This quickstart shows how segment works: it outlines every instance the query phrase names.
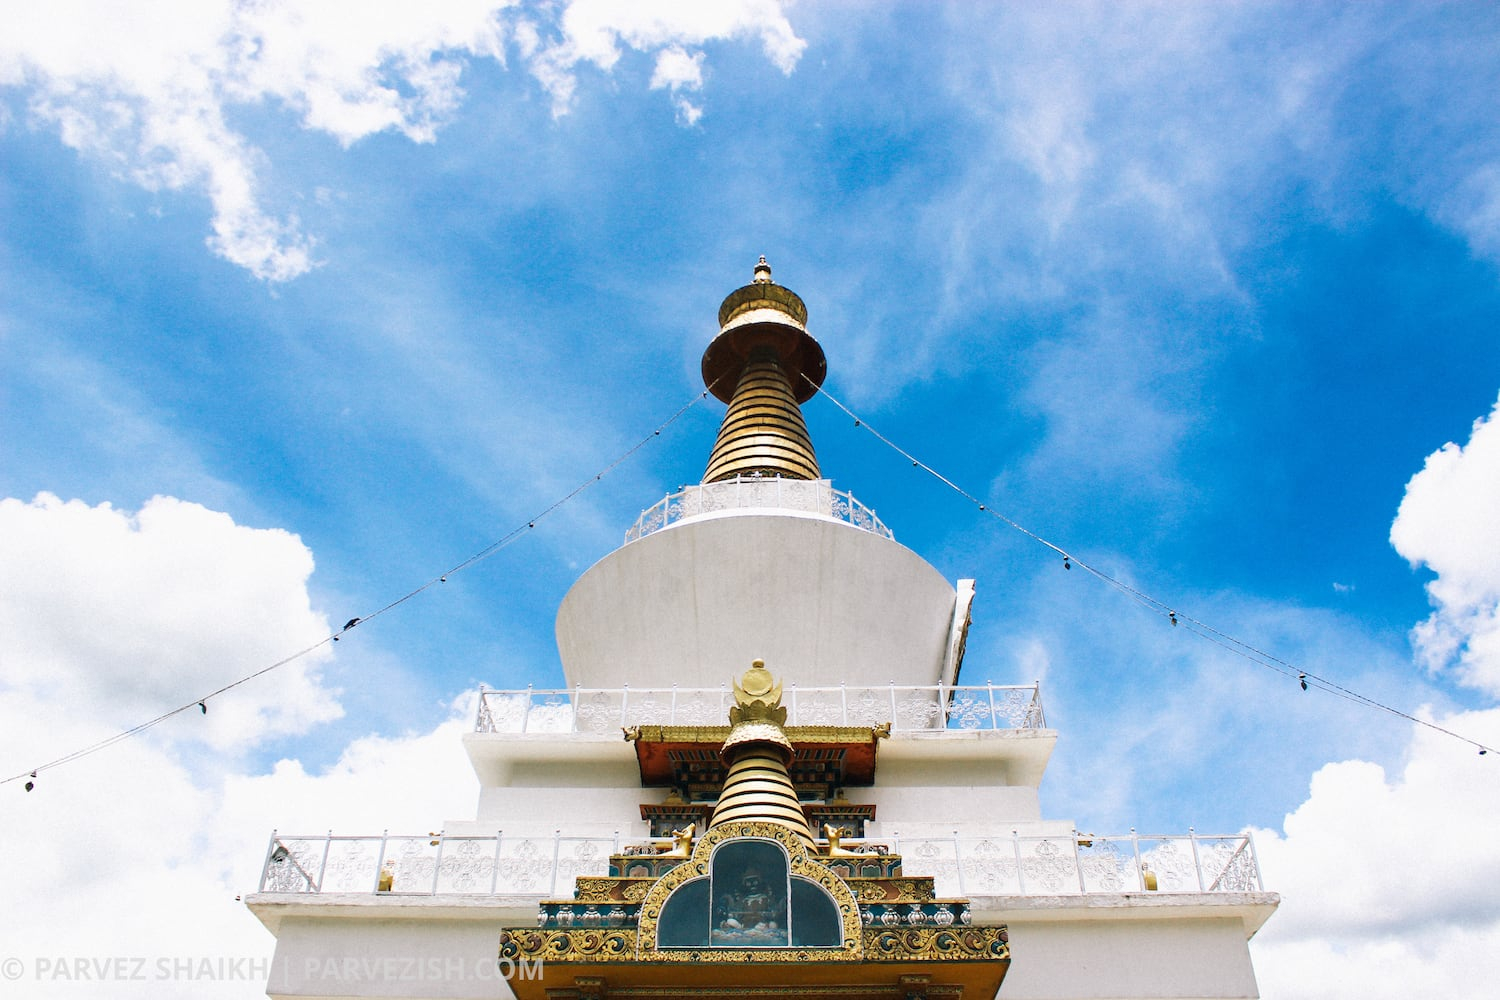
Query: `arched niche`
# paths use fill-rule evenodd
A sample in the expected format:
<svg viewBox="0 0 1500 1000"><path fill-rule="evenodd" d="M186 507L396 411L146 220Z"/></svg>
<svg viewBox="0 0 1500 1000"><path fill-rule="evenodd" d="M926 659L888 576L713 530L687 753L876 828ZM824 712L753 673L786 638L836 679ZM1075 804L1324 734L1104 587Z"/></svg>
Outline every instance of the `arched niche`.
<svg viewBox="0 0 1500 1000"><path fill-rule="evenodd" d="M773 839L748 837L728 840L714 846L708 865L708 874L682 882L664 901L657 924L657 947L661 949L742 948L840 948L844 936L839 908L829 892L810 879L794 874L787 848Z"/></svg>

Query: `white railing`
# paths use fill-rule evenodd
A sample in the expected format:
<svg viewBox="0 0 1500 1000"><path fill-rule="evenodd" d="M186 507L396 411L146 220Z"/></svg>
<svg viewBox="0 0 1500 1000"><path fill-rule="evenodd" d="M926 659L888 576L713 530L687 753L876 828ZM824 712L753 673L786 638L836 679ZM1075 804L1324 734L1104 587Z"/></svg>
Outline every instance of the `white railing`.
<svg viewBox="0 0 1500 1000"><path fill-rule="evenodd" d="M1138 835L1133 831L1127 836L1102 837L1089 834L1056 837L1008 836L985 838L964 837L892 838L892 849L903 856L903 874L934 877L938 896L1035 895L1153 892L1257 892L1263 888L1252 838L1248 834L1203 836L1190 831L1188 835Z"/></svg>
<svg viewBox="0 0 1500 1000"><path fill-rule="evenodd" d="M609 855L620 850L619 837L527 837L506 836L503 831L493 836L463 837L432 833L420 836L284 836L273 832L260 884L261 892L298 893L363 893L551 896L559 892L571 894L575 877L608 874Z"/></svg>
<svg viewBox="0 0 1500 1000"><path fill-rule="evenodd" d="M1038 685L984 686L786 687L782 701L788 712L787 726L871 726L891 723L893 732L946 730L1029 729L1046 728ZM585 688L541 690L529 688L522 690L480 690L475 731L487 733L604 733L635 725L726 725L734 697L728 688Z"/></svg>
<svg viewBox="0 0 1500 1000"><path fill-rule="evenodd" d="M1248 834L1217 836L1188 835L1148 836L1132 834L1105 838L1093 835L968 837L879 838L903 858L903 875L934 877L937 897L1021 896L1154 892L1237 893L1263 890L1253 841ZM576 877L608 875L609 855L621 853L621 837L513 836L502 833L485 837L451 837L440 833L415 836L271 836L259 889L262 893L332 893L500 895L557 898L571 895ZM663 851L673 842L666 838L649 841Z"/></svg>
<svg viewBox="0 0 1500 1000"><path fill-rule="evenodd" d="M876 517L875 512L858 501L849 493L833 489L829 480L800 480L774 476L750 476L686 487L668 496L643 512L625 535L625 541L629 543L684 519L724 510L751 508L794 510L833 518L893 540L893 533Z"/></svg>

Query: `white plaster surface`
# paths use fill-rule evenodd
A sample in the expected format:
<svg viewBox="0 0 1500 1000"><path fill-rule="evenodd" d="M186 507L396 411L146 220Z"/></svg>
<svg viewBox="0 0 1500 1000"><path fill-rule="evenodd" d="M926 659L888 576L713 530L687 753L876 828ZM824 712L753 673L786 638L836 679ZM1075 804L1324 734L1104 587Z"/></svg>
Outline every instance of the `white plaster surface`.
<svg viewBox="0 0 1500 1000"><path fill-rule="evenodd" d="M718 687L739 676L758 657L785 683L803 686L937 684L951 633L956 591L931 565L897 542L830 518L754 510L678 523L621 547L590 568L567 594L558 613L556 633L568 685L588 687Z"/></svg>
<svg viewBox="0 0 1500 1000"><path fill-rule="evenodd" d="M958 829L965 838L1009 836L1015 830L1027 836L1045 835L1035 827L1042 820L1035 790L1021 787L986 787L978 786L931 788L908 786L847 790L846 795L853 802L874 802L877 806L877 820L867 824L868 837L887 838L897 834L915 838L949 837ZM1062 830L1063 836L1071 836L1071 828Z"/></svg>
<svg viewBox="0 0 1500 1000"><path fill-rule="evenodd" d="M464 745L481 786L639 787L639 773L634 746L618 731L602 734L520 734L468 733L463 736Z"/></svg>
<svg viewBox="0 0 1500 1000"><path fill-rule="evenodd" d="M969 730L947 729L927 732L899 731L880 743L877 750L877 785L928 785L932 786L1021 785L1037 789L1057 740L1057 731L1039 729L1017 730Z"/></svg>
<svg viewBox="0 0 1500 1000"><path fill-rule="evenodd" d="M1072 921L1034 921L1012 918L1008 921L1012 962L999 995L1006 1000L1122 1000L1212 998L1253 998L1258 996L1242 921L1236 917L1114 921L1084 918Z"/></svg>
<svg viewBox="0 0 1500 1000"><path fill-rule="evenodd" d="M279 921L277 943L267 993L274 998L308 997L329 998L359 997L401 1000L506 1000L513 997L496 965L501 927L516 923L494 912L481 919L453 919L433 913L406 917L371 917L360 919L323 919L311 916L286 916Z"/></svg>

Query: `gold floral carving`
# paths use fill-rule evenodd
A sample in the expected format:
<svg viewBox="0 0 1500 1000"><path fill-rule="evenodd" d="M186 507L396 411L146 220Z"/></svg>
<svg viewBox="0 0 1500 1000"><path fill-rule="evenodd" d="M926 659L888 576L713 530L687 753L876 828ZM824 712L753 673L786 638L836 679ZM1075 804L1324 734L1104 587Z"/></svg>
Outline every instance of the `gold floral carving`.
<svg viewBox="0 0 1500 1000"><path fill-rule="evenodd" d="M624 878L586 876L577 878L575 899L568 902L594 903L605 902L637 902L644 897L655 879L647 878Z"/></svg>
<svg viewBox="0 0 1500 1000"><path fill-rule="evenodd" d="M867 959L944 961L1009 960L1008 933L1004 926L928 929L903 928L868 928L864 930L864 945Z"/></svg>
<svg viewBox="0 0 1500 1000"><path fill-rule="evenodd" d="M934 878L917 876L875 879L847 879L852 891L862 902L930 902L935 900Z"/></svg>
<svg viewBox="0 0 1500 1000"><path fill-rule="evenodd" d="M502 930L500 941L500 958L554 961L607 961L630 957L635 949L636 931L629 929L511 929Z"/></svg>

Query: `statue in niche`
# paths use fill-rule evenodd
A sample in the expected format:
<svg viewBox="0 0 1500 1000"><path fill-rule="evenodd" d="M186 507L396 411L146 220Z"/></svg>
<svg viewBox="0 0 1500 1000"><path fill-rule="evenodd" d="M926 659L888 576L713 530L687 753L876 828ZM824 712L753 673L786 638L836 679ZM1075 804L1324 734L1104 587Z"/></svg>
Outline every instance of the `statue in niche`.
<svg viewBox="0 0 1500 1000"><path fill-rule="evenodd" d="M784 893L756 867L748 866L741 873L737 884L729 891L720 896L713 937L714 944L771 945L787 944L787 903Z"/></svg>
<svg viewBox="0 0 1500 1000"><path fill-rule="evenodd" d="M713 876L714 885L711 919L711 941L715 946L772 947L789 945L787 856L773 843L745 841L726 845L715 854Z"/></svg>

